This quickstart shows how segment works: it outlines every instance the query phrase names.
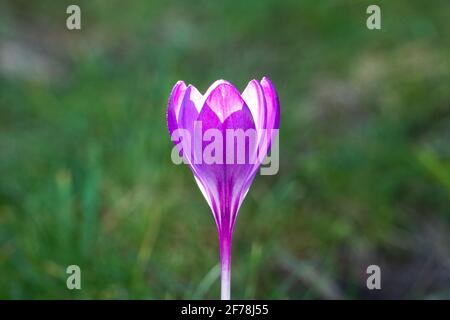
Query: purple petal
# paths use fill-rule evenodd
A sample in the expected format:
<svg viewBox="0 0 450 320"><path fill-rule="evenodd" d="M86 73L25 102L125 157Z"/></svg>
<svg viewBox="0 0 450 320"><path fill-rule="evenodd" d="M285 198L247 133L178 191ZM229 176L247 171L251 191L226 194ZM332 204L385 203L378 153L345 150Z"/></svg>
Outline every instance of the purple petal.
<svg viewBox="0 0 450 320"><path fill-rule="evenodd" d="M186 88L186 84L182 81L178 81L173 88L169 98L168 104L167 121L169 132L171 136L173 132L178 128L177 118L178 120L179 111L185 94Z"/></svg>
<svg viewBox="0 0 450 320"><path fill-rule="evenodd" d="M242 92L242 97L251 111L255 124L256 129L261 129L265 127L266 115L266 103L264 93L261 85L257 80L253 80L248 83L246 89Z"/></svg>
<svg viewBox="0 0 450 320"><path fill-rule="evenodd" d="M234 86L229 83L223 82L225 83L221 83L214 88L207 97L205 102L216 115L222 123L227 118L233 113L242 109L242 108L245 103L237 90Z"/></svg>
<svg viewBox="0 0 450 320"><path fill-rule="evenodd" d="M261 81L261 85L263 89L265 97L267 108L267 116L266 129L279 129L279 124L280 108L278 96L276 91L272 83L267 77L263 77Z"/></svg>
<svg viewBox="0 0 450 320"><path fill-rule="evenodd" d="M253 167L248 161L248 156L243 164L237 164L238 156L238 151L243 152L247 155L251 152L249 143L245 146L245 150L237 150L237 143L234 143L234 155L232 164L227 164L227 156L224 151L221 159L223 164L210 164L204 163L196 165L197 171L204 181L203 187L211 192L212 207L216 207L215 214L219 229L230 233L233 227L232 221L234 221L233 217L237 212L243 184L244 184ZM212 90L204 105L200 114L197 120L202 124L201 132L203 137L209 129L217 129L221 134L223 150L227 150L227 138L226 140L227 129L240 129L245 132L248 129L256 129L251 112L237 90L231 85L226 83L222 83ZM203 141L201 150L205 150L211 142Z"/></svg>
<svg viewBox="0 0 450 320"><path fill-rule="evenodd" d="M193 134L194 132L194 123L198 116L200 108L198 103L202 100L202 96L194 86L189 85L186 89L180 108L177 119L178 128L186 130L189 135L187 136L183 136L183 141L182 145L183 151L183 156L188 163L192 163L193 160L192 155L192 149L194 138Z"/></svg>

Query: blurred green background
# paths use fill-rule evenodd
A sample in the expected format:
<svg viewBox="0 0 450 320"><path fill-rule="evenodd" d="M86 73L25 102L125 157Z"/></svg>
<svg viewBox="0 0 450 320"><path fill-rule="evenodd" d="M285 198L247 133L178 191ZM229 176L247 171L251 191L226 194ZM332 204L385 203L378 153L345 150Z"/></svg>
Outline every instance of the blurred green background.
<svg viewBox="0 0 450 320"><path fill-rule="evenodd" d="M234 235L232 269L232 297L237 299L420 298L450 298L450 3L446 1L280 1L258 0L234 1L36 1L14 0L0 2L0 298L125 299L219 298L218 240L212 215L187 166L175 166L170 159L172 144L166 128L166 107L170 89L180 78L204 91L215 79L227 79L243 90L249 80L268 75L277 88L281 101L280 170L276 176L257 176L240 212ZM372 3L381 6L382 30L373 31L366 29L366 7ZM366 289L366 268L375 263L382 269L382 291ZM67 290L65 267L73 264L81 266L82 290ZM66 30L67 5L80 5L82 31Z"/></svg>

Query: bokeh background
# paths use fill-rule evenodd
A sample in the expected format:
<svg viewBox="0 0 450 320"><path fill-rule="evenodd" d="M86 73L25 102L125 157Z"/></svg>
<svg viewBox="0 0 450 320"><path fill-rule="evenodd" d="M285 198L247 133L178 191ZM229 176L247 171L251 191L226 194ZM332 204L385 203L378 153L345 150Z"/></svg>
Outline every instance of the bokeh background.
<svg viewBox="0 0 450 320"><path fill-rule="evenodd" d="M232 297L241 299L418 298L450 298L450 2L445 0L423 1L280 1L258 0L234 1L49 1L8 0L0 2L0 299L140 299L219 298L218 240L212 215L187 166L175 166L170 159L172 145L166 127L166 104L171 88L180 78L204 91L215 79L226 78L242 90L250 79L268 75L277 87L281 101L280 170L276 176L257 176L240 212L234 235L232 270ZM66 8L70 3L81 6L82 31L66 30ZM382 267L382 291L366 289L366 268L373 263ZM378 3L382 13L382 30L371 31L366 28L366 7ZM66 289L66 266L73 264L81 266L82 290Z"/></svg>

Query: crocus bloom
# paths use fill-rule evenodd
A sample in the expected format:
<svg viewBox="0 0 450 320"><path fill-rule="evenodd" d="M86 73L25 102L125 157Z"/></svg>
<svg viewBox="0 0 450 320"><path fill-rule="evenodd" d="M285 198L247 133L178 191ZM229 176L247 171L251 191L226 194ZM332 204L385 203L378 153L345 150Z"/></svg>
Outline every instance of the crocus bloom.
<svg viewBox="0 0 450 320"><path fill-rule="evenodd" d="M221 299L230 299L230 276L232 235L238 211L247 193L261 163L266 155L279 128L279 101L274 87L268 78L264 77L261 81L251 80L242 94L230 83L224 80L215 81L203 95L193 86L180 81L176 83L169 98L167 118L169 132L184 160L189 166L201 191L211 208L216 223L220 244L221 280ZM244 143L234 145L235 139L240 133L250 133L244 136ZM208 154L213 161L204 158ZM216 148L210 148L213 143Z"/></svg>

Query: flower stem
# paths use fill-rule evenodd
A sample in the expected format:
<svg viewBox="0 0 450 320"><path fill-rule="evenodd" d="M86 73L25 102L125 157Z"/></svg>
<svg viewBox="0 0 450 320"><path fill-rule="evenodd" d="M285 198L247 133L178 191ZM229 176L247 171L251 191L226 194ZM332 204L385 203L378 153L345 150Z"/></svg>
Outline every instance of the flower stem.
<svg viewBox="0 0 450 320"><path fill-rule="evenodd" d="M220 252L221 274L221 300L230 300L230 294L231 272L231 236L225 236L220 239Z"/></svg>

